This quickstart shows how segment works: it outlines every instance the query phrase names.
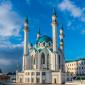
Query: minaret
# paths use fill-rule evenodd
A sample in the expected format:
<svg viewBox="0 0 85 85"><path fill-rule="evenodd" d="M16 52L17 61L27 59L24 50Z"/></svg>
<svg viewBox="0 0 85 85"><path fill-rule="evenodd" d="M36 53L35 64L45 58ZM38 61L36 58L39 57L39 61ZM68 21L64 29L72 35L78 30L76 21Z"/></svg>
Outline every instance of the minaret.
<svg viewBox="0 0 85 85"><path fill-rule="evenodd" d="M55 9L53 9L52 22L51 26L52 25L53 38L53 52L57 52L57 26L58 24L56 19L57 17L56 18L56 13Z"/></svg>
<svg viewBox="0 0 85 85"><path fill-rule="evenodd" d="M53 47L54 59L55 64L54 65L55 68L54 69L58 71L59 69L59 64L58 53L57 40L57 29L58 23L56 19L57 18L56 13L55 7L53 10L52 21L51 26L52 24L52 28L53 40Z"/></svg>
<svg viewBox="0 0 85 85"><path fill-rule="evenodd" d="M23 71L27 69L28 69L28 62L27 64L28 60L27 62L28 58L28 30L29 32L28 25L28 18L26 18L24 24L24 51L23 55L24 53L23 58Z"/></svg>
<svg viewBox="0 0 85 85"><path fill-rule="evenodd" d="M63 69L60 69L64 72L65 71L65 67L64 54L64 34L63 25L62 28L60 30L60 48L62 52L61 64L61 68Z"/></svg>
<svg viewBox="0 0 85 85"><path fill-rule="evenodd" d="M64 37L64 33L63 26L62 27L60 30L60 48L63 52L64 50L64 40L63 42Z"/></svg>
<svg viewBox="0 0 85 85"><path fill-rule="evenodd" d="M37 33L37 41L40 37L40 27L39 30Z"/></svg>

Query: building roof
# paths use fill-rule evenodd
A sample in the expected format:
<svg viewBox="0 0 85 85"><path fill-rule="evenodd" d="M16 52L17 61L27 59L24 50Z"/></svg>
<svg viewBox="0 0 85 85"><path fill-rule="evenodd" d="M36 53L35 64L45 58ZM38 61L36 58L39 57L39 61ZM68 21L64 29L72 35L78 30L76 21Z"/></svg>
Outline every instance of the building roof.
<svg viewBox="0 0 85 85"><path fill-rule="evenodd" d="M64 61L67 63L78 61L79 60L66 60L68 61Z"/></svg>
<svg viewBox="0 0 85 85"><path fill-rule="evenodd" d="M76 61L85 60L85 58L79 58L81 59L71 60L66 61L66 63L75 62Z"/></svg>
<svg viewBox="0 0 85 85"><path fill-rule="evenodd" d="M41 37L36 41L42 43L43 42L47 42L52 41L52 39L46 35L45 35Z"/></svg>

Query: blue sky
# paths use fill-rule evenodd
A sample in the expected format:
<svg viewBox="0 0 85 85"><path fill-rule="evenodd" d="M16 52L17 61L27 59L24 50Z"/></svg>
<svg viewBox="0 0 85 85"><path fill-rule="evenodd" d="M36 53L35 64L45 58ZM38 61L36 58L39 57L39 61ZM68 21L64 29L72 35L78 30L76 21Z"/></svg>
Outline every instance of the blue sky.
<svg viewBox="0 0 85 85"><path fill-rule="evenodd" d="M52 9L55 7L57 13L58 27L58 33L59 35L59 30L63 23L64 32L65 36L64 40L65 48L65 59L68 60L81 58L85 58L85 4L85 0L81 1L82 0L16 0L0 0L0 68L2 68L4 72L9 71L15 71L16 65L18 61L19 65L20 65L22 61L23 51L23 25L25 16L28 16L29 24L29 30L30 28L29 37L29 43L33 43L33 45L36 41L36 34L40 26L41 34L42 35L44 35L45 34L51 37L52 37L51 19L52 13ZM58 37L58 41L59 43L59 39Z"/></svg>

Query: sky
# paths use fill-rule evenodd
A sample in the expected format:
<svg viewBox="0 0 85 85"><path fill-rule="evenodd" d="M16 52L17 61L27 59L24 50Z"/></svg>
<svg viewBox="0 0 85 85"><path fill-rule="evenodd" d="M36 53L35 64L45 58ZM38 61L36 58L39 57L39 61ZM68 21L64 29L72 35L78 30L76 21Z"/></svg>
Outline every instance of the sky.
<svg viewBox="0 0 85 85"><path fill-rule="evenodd" d="M38 31L39 27L42 35L40 36L47 35L51 37L52 37L52 30L51 23L52 11L54 7L56 10L58 26L57 31L58 29L58 44L59 42L59 31L63 23L64 33L64 44L65 60L74 60L80 58L85 58L85 4L85 0L81 1L83 0L0 0L0 68L1 68L3 72L15 71L16 70L16 66L17 62L19 64L19 68L21 68L23 53L23 40L24 32L23 34L24 25L23 27L25 17L28 16L30 33L28 33L29 37L29 43L35 44L36 40L36 35ZM58 46L59 48L59 43Z"/></svg>

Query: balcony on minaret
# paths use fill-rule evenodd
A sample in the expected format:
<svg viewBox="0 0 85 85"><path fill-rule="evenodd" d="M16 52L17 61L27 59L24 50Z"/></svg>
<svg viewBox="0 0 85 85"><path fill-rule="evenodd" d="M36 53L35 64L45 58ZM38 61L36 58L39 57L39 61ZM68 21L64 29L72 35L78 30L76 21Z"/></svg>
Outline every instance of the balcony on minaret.
<svg viewBox="0 0 85 85"><path fill-rule="evenodd" d="M24 24L24 30L27 31L28 31L28 18L26 18Z"/></svg>
<svg viewBox="0 0 85 85"><path fill-rule="evenodd" d="M55 20L52 21L52 26L57 26L57 21Z"/></svg>
<svg viewBox="0 0 85 85"><path fill-rule="evenodd" d="M58 24L56 18L57 18L56 13L55 7L53 10L52 19L52 25L55 26Z"/></svg>
<svg viewBox="0 0 85 85"><path fill-rule="evenodd" d="M57 26L58 24L56 19L55 16L52 16L52 26Z"/></svg>

